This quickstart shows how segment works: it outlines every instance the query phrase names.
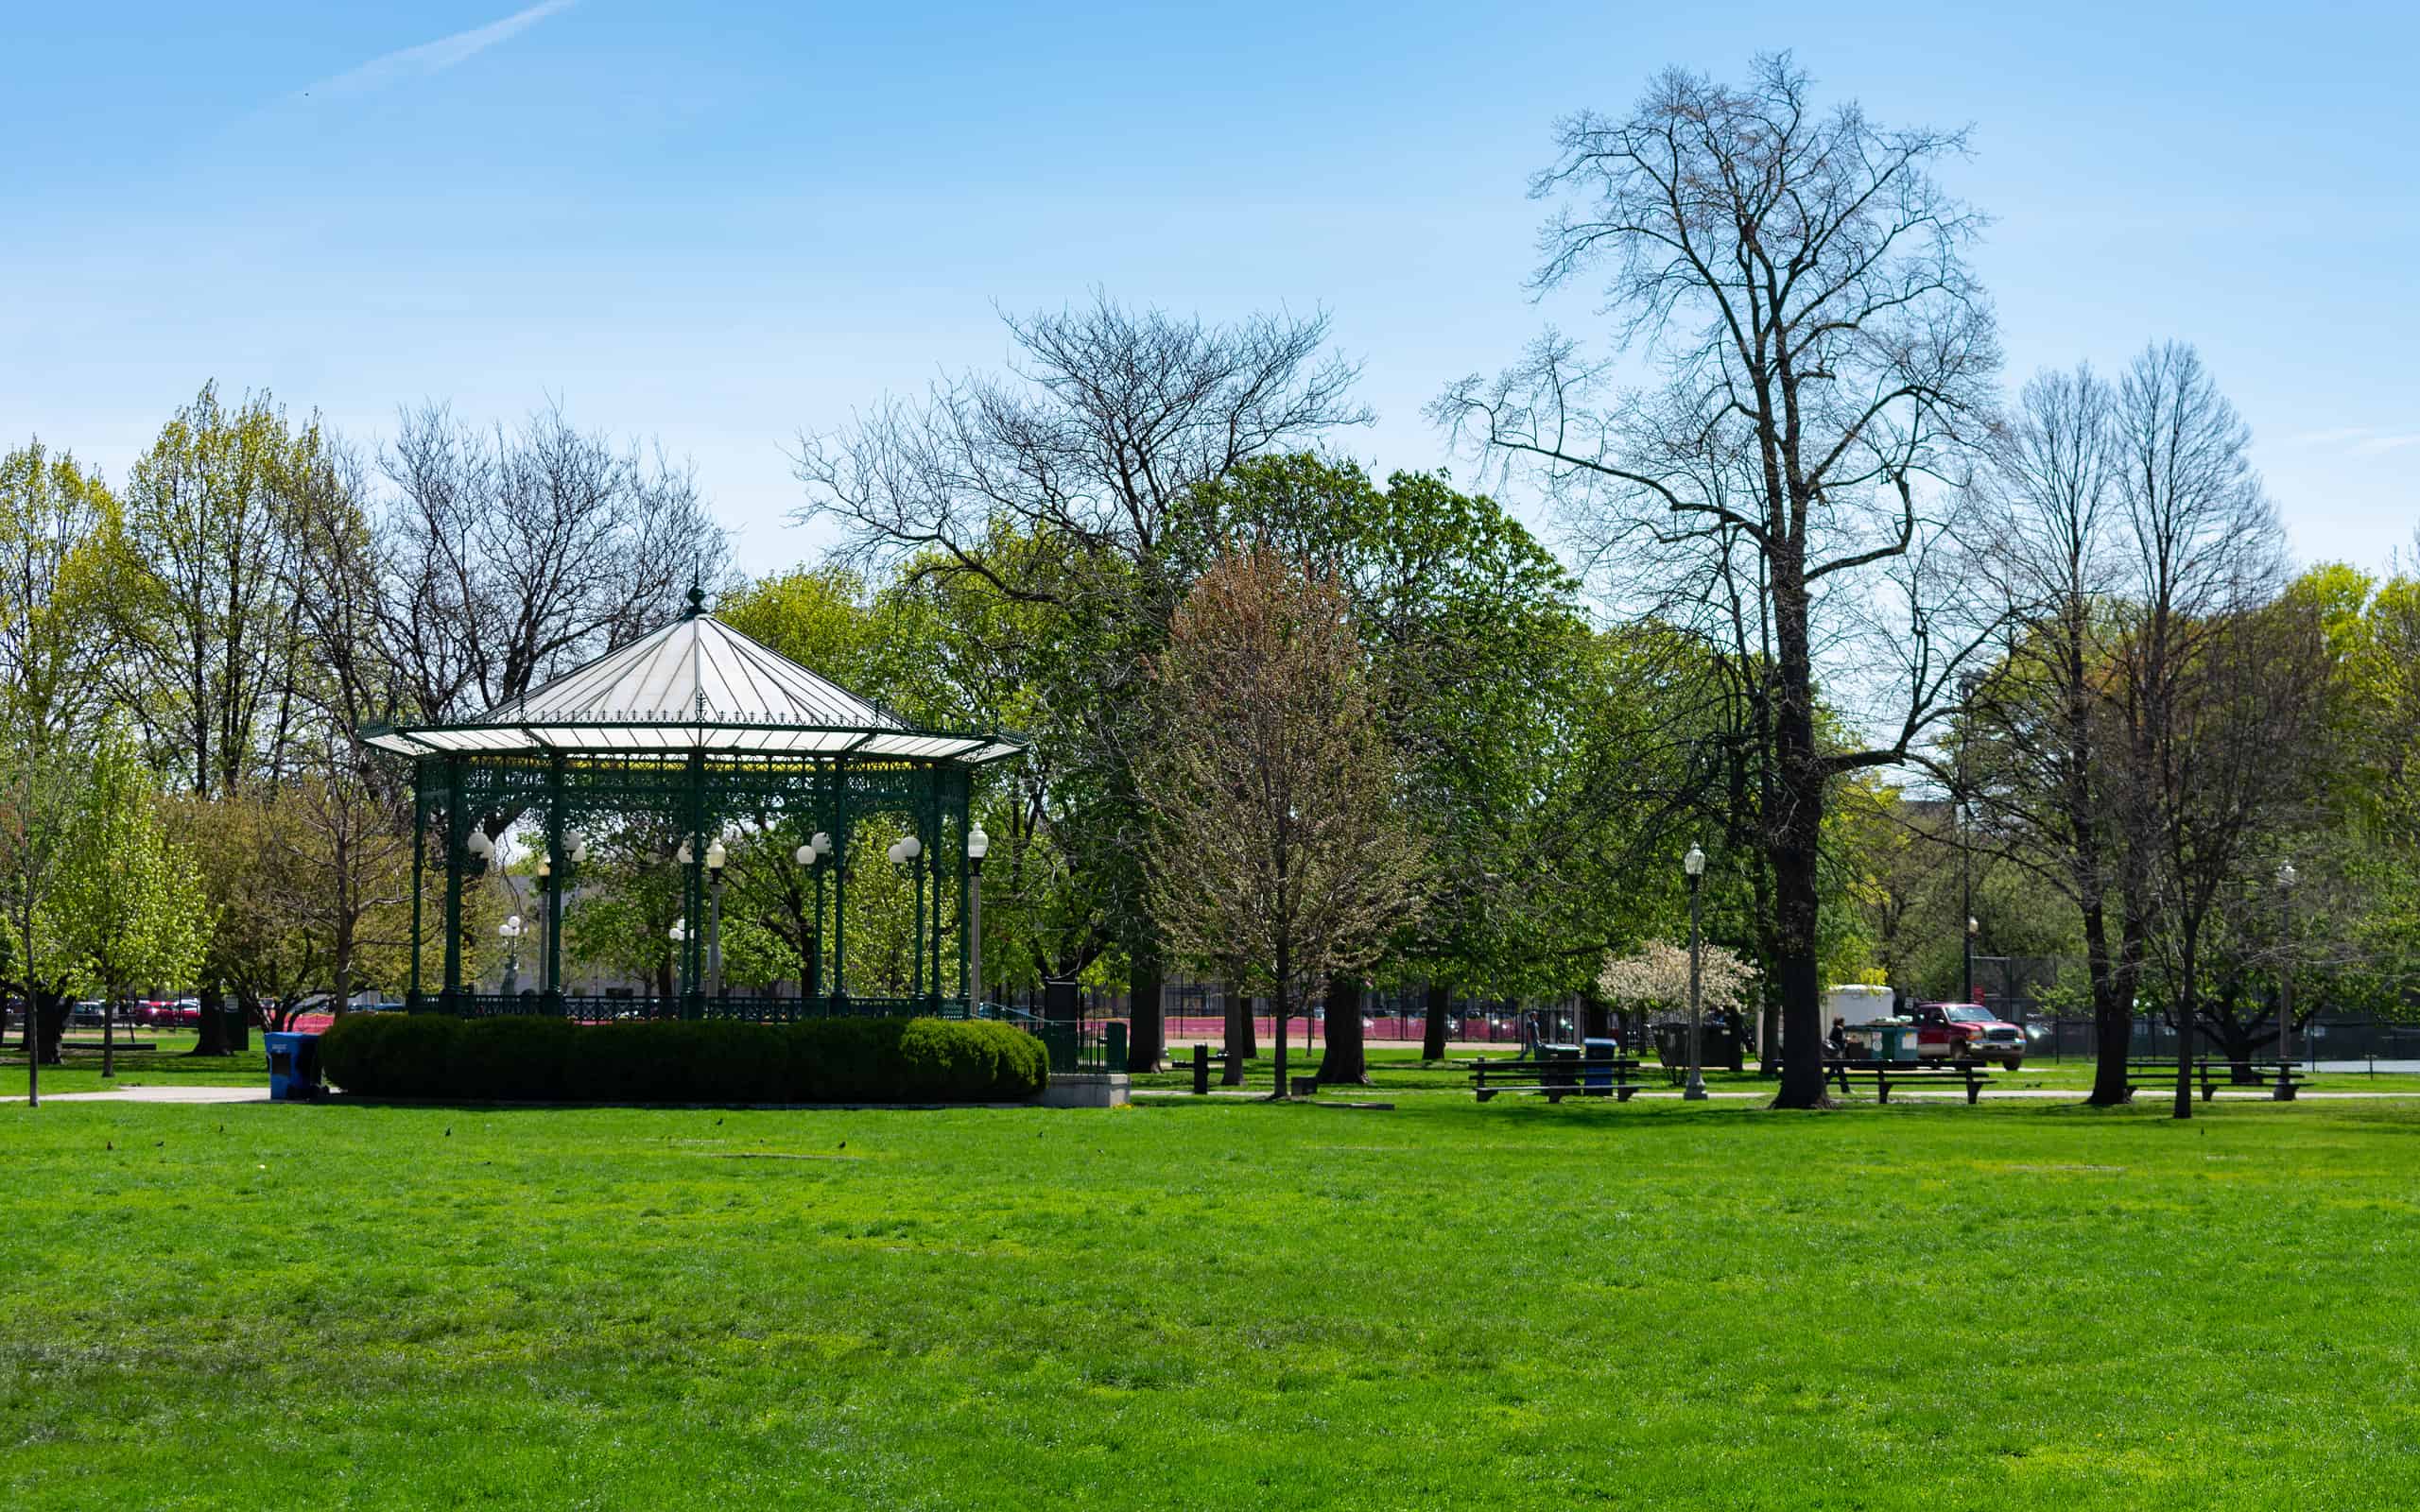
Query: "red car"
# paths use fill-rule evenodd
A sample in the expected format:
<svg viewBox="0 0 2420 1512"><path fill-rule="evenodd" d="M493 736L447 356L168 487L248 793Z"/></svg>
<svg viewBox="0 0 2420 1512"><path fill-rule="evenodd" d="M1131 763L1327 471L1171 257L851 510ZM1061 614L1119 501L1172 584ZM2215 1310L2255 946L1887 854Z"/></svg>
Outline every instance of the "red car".
<svg viewBox="0 0 2420 1512"><path fill-rule="evenodd" d="M1918 1026L1917 1050L1920 1058L1975 1058L1997 1061L2012 1073L2021 1067L2027 1044L2022 1028L2001 1020L1988 1009L1973 1004L1931 1003L1917 1005L1913 1014Z"/></svg>

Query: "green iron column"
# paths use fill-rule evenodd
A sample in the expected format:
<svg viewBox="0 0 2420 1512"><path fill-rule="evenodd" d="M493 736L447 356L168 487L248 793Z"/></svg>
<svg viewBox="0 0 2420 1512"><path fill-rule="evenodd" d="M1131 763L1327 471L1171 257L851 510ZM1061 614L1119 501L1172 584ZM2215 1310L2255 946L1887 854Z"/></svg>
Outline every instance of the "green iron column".
<svg viewBox="0 0 2420 1512"><path fill-rule="evenodd" d="M939 774L936 768L926 767L926 800L924 806L926 833L922 842L931 877L930 920L931 930L928 1001L936 1009L942 991L942 868L941 796L936 785Z"/></svg>
<svg viewBox="0 0 2420 1512"><path fill-rule="evenodd" d="M445 758L447 781L445 833L446 892L444 909L445 936L442 998L446 1012L458 1012L461 983L462 884L461 866L466 834L465 809L462 789L462 762L459 754L450 754Z"/></svg>
<svg viewBox="0 0 2420 1512"><path fill-rule="evenodd" d="M426 802L425 762L416 759L413 764L413 830L412 901L410 933L411 944L406 998L407 1009L418 1011L423 988L422 962L424 932L424 855L426 840Z"/></svg>
<svg viewBox="0 0 2420 1512"><path fill-rule="evenodd" d="M554 1012L561 1013L562 1006L561 998L560 899L565 865L562 815L564 782L564 757L558 751L550 760L547 782L547 811L544 841L548 862L542 906L544 910L544 955L542 965L542 992L548 995Z"/></svg>
<svg viewBox="0 0 2420 1512"><path fill-rule="evenodd" d="M834 852L831 987L827 1006L834 1011L845 1011L846 999L845 956L845 905L848 861L853 842L848 798L848 773L845 762L834 762L833 828Z"/></svg>
<svg viewBox="0 0 2420 1512"><path fill-rule="evenodd" d="M688 761L687 811L686 818L688 861L683 871L683 938L682 944L682 1013L684 1018L703 1017L703 983L702 955L706 925L703 914L704 799L704 753L693 751Z"/></svg>
<svg viewBox="0 0 2420 1512"><path fill-rule="evenodd" d="M966 845L972 827L969 783L962 780L956 792L958 822L954 850L958 880L959 934L958 995L971 1017L977 1008L972 989L970 954L974 941L973 931L977 925L971 913L972 863L966 853Z"/></svg>

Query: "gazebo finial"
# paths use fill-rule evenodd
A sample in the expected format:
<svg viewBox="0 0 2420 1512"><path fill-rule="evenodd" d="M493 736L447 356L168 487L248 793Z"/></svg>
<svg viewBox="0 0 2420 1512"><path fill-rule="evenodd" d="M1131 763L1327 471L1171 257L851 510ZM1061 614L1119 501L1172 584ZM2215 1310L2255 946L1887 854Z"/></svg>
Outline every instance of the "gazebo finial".
<svg viewBox="0 0 2420 1512"><path fill-rule="evenodd" d="M686 594L688 607L683 617L687 619L694 619L700 616L703 611L704 595L701 584L697 576L693 575L692 584Z"/></svg>

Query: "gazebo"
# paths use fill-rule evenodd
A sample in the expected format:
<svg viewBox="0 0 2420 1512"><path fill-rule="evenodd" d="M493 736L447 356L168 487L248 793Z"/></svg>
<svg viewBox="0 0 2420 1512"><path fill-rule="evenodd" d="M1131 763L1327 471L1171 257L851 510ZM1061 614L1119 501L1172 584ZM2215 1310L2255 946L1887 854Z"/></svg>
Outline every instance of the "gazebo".
<svg viewBox="0 0 2420 1512"><path fill-rule="evenodd" d="M972 1011L969 914L983 843L968 814L976 772L1024 751L1013 736L917 728L705 614L701 591L692 588L686 613L669 625L463 723L364 728L365 743L412 760L415 839L409 1008L466 1015L771 1017ZM562 904L598 827L651 818L681 842L666 863L681 869L683 928L674 931L678 984L674 1000L576 997L562 989ZM708 972L709 866L719 867L722 837L738 824L767 821L798 836L797 860L815 872L815 959L800 999L735 1001ZM463 881L500 858L493 838L534 815L543 821L544 954L535 991L482 994L462 981ZM875 815L899 816L908 832L890 850L915 877L913 976L906 997L851 995L845 971L848 880L856 828ZM423 985L424 874L434 833L444 866L442 985L432 994ZM944 981L944 888L957 905L955 971ZM830 877L831 930L823 931L823 881Z"/></svg>

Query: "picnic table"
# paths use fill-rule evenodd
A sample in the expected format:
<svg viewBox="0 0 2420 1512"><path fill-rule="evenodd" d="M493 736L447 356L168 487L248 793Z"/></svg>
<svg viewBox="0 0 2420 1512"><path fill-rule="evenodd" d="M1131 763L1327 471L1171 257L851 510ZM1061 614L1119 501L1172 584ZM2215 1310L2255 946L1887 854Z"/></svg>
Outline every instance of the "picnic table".
<svg viewBox="0 0 2420 1512"><path fill-rule="evenodd" d="M2190 1077L2199 1084L2203 1102L2212 1101L2221 1086L2267 1088L2277 1101L2292 1101L2307 1076L2286 1061L2239 1063L2222 1057L2196 1057L2190 1064ZM2148 1087L2172 1087L2178 1071L2178 1060L2134 1057L2127 1061L2127 1094L2130 1100L2136 1090Z"/></svg>
<svg viewBox="0 0 2420 1512"><path fill-rule="evenodd" d="M1531 1060L1476 1059L1464 1063L1470 1071L1477 1101L1484 1103L1506 1091L1542 1093L1551 1103L1559 1103L1564 1096L1612 1097L1624 1104L1644 1085L1638 1077L1641 1062L1634 1057L1606 1057L1584 1058L1567 1057Z"/></svg>
<svg viewBox="0 0 2420 1512"><path fill-rule="evenodd" d="M1962 1084L1970 1107L1978 1102L1980 1090L1991 1081L1980 1061L1969 1058L1921 1060L1884 1060L1865 1058L1825 1057L1825 1080L1836 1082L1843 1095L1850 1091L1852 1082L1865 1082L1875 1087L1879 1104L1889 1104L1892 1086Z"/></svg>

